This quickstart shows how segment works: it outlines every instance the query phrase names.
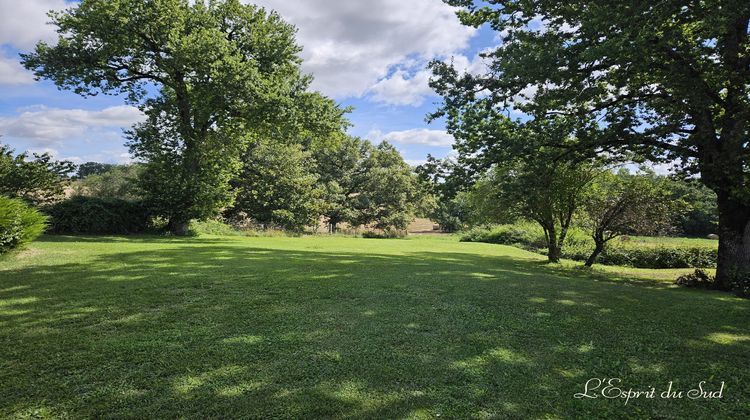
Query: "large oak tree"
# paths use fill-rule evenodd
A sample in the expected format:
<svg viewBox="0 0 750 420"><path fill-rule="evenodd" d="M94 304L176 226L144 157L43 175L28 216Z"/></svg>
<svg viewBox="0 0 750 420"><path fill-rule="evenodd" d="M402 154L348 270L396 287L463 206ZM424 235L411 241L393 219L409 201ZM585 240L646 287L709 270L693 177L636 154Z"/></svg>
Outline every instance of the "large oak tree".
<svg viewBox="0 0 750 420"><path fill-rule="evenodd" d="M304 121L318 121L317 116L301 117L315 104L314 112L339 117L340 111L330 100L318 100L308 89L310 78L300 73L300 48L295 41L295 29L275 13L234 0L191 1L187 0L84 0L64 11L51 14L52 23L57 27L59 37L53 46L40 41L33 53L23 55L23 66L34 71L37 77L53 80L60 88L70 89L82 95L123 94L146 114L147 120L130 132L130 146L135 156L147 162L144 177L147 201L157 213L168 218L173 233L186 233L189 219L210 217L232 202L231 179L241 168L240 156L253 139L289 138Z"/></svg>
<svg viewBox="0 0 750 420"><path fill-rule="evenodd" d="M433 62L435 77L431 85L445 98L443 107L434 116L447 115L449 129L461 143L483 141L474 150L484 150L488 144L504 140L495 134L501 116L513 107L539 120L555 115L575 118L573 141L552 145L565 149L575 148L593 153L606 152L608 156L638 157L673 162L688 174L699 174L702 182L718 194L720 240L717 279L719 287L729 289L733 279L750 278L750 146L748 140L750 112L750 42L748 38L750 2L742 0L632 2L626 1L542 0L444 0L451 5L462 7L459 17L465 25L480 26L486 24L497 32L503 43L482 55L489 64L486 74L462 74L449 64Z"/></svg>

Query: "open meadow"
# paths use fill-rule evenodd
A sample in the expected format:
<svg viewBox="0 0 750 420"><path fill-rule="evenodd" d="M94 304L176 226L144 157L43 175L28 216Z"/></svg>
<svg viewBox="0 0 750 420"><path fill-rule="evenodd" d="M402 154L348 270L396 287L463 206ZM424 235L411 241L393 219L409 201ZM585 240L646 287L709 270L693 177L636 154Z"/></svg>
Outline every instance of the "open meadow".
<svg viewBox="0 0 750 420"><path fill-rule="evenodd" d="M453 236L417 236L394 240L337 237L263 238L205 236L184 239L163 237L45 237L23 252L2 257L0 267L0 418L177 418L313 418L487 418L491 417L558 418L582 417L741 418L750 414L750 302L725 293L674 288L669 281L678 270L650 270L609 267L586 271L569 262L547 265L543 256L502 245L460 242ZM657 398L573 398L590 378L621 378L622 389L657 389ZM658 398L672 380L672 389L686 391L705 381L704 388L714 391L724 382L722 399Z"/></svg>

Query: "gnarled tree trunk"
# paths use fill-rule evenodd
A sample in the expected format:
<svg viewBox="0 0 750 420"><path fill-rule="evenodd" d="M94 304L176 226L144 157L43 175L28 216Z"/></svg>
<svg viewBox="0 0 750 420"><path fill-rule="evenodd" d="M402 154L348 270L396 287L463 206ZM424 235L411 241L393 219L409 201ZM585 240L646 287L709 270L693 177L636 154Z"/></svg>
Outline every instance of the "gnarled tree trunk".
<svg viewBox="0 0 750 420"><path fill-rule="evenodd" d="M718 204L719 216L719 244L716 283L717 287L723 290L731 290L733 280L740 277L750 278L750 206L746 205L723 194L719 194Z"/></svg>
<svg viewBox="0 0 750 420"><path fill-rule="evenodd" d="M595 247L593 251L587 259L585 263L586 268L587 267L592 267L595 262L597 258L601 253L604 249L604 244L606 243L602 240L595 239Z"/></svg>

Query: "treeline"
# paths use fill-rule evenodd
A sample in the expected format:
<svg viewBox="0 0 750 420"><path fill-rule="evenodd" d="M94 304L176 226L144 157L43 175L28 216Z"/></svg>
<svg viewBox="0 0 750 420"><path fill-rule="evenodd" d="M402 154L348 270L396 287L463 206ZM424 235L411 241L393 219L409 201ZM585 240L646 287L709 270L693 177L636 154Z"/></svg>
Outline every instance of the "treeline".
<svg viewBox="0 0 750 420"><path fill-rule="evenodd" d="M278 229L296 232L317 228L321 220L327 224L329 232L336 232L343 222L353 228L365 226L380 230L385 235L397 235L404 231L417 212L426 210L432 202L412 169L403 159L396 149L386 142L374 145L367 141L341 134L320 147L262 141L252 144L243 155L243 167L229 180L232 203L219 211L216 217L238 229ZM1 194L22 200L50 215L48 233L126 234L165 230L170 209L159 208L161 203L149 190L148 166L141 163L118 165L88 162L76 167L69 162L56 162L48 155L39 155L31 159L25 154L15 156L7 146L2 146L3 171L0 175Z"/></svg>

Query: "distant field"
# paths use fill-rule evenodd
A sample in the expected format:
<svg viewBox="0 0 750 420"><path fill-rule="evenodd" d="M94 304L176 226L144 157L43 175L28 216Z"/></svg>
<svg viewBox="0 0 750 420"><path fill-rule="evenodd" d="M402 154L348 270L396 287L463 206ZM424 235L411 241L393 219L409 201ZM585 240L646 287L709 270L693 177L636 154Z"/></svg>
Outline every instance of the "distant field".
<svg viewBox="0 0 750 420"><path fill-rule="evenodd" d="M0 260L0 418L615 418L748 418L750 406L750 302L719 292L678 289L671 285L674 274L691 270L654 270L608 267L595 271L582 270L579 263L545 264L541 255L506 246L480 243L459 243L456 237L424 235L398 241L339 237L257 238L212 236L184 239L148 237L46 237L33 244L30 250ZM701 383L713 390L725 381L722 400L660 399L574 399L592 377L621 378L624 388L665 390L671 380L674 389L686 391Z"/></svg>

